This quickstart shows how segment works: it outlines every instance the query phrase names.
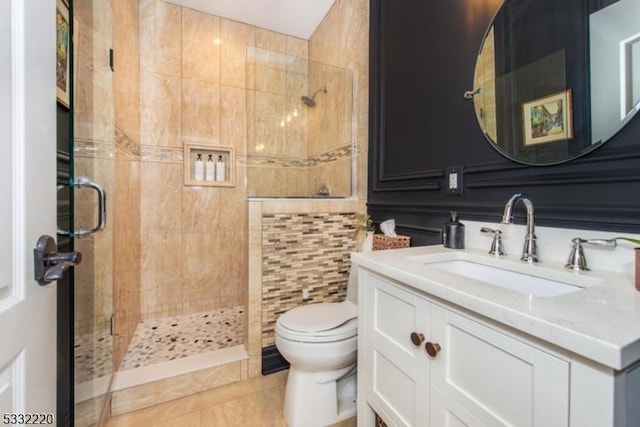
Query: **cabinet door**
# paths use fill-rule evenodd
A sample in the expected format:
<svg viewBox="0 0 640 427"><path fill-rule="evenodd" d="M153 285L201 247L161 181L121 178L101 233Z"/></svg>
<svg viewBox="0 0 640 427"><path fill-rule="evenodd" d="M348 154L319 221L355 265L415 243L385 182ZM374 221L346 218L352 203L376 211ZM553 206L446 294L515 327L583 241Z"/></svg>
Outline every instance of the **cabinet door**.
<svg viewBox="0 0 640 427"><path fill-rule="evenodd" d="M433 337L439 343L441 350L432 361L431 371L432 425L441 426L515 426L532 427L567 426L569 415L569 363L521 340L464 316L435 305L432 307Z"/></svg>
<svg viewBox="0 0 640 427"><path fill-rule="evenodd" d="M429 393L428 379L429 362L421 350L421 346L414 345L411 340L411 332L426 335L429 322L430 305L404 289L378 277L372 275L367 284L366 299L364 303L365 311L367 333L365 371L360 368L360 375L366 375L367 400L381 416L392 425L403 426L424 426L428 424Z"/></svg>

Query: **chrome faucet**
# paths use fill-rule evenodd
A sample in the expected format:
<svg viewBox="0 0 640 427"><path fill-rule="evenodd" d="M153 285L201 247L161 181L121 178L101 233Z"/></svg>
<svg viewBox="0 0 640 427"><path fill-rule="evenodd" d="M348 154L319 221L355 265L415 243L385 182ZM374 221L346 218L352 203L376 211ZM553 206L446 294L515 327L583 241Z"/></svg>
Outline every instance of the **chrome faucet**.
<svg viewBox="0 0 640 427"><path fill-rule="evenodd" d="M610 248L615 248L617 245L616 239L583 239L577 237L571 240L571 250L568 261L565 265L565 268L576 271L589 271L583 249L582 245L585 244L602 246Z"/></svg>
<svg viewBox="0 0 640 427"><path fill-rule="evenodd" d="M504 224L512 224L512 212L514 207L518 201L522 201L525 206L527 212L526 223L526 231L524 245L521 258L522 261L535 263L540 261L537 252L534 218L534 207L532 201L520 193L516 193L506 203L503 215L502 222Z"/></svg>

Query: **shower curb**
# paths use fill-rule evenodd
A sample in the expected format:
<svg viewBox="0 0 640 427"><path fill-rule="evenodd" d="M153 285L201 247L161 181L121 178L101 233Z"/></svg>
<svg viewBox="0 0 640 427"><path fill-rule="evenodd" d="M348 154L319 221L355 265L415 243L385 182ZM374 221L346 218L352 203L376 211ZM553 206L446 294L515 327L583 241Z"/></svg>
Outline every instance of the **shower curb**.
<svg viewBox="0 0 640 427"><path fill-rule="evenodd" d="M247 366L249 357L243 344L228 348L171 361L163 362L148 366L121 371L115 373L111 387L111 416L113 417L229 384L247 379Z"/></svg>

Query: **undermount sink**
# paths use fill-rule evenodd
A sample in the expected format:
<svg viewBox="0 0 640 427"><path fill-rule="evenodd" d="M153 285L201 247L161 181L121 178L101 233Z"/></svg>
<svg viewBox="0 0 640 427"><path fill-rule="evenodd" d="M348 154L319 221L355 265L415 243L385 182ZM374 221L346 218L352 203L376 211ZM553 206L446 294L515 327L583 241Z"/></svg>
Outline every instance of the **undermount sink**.
<svg viewBox="0 0 640 427"><path fill-rule="evenodd" d="M579 291L585 288L599 284L599 280L591 277L582 277L571 273L523 263L519 264L512 261L480 256L476 254L461 252L411 257L410 261L417 262L427 266L467 278L538 297L552 297Z"/></svg>

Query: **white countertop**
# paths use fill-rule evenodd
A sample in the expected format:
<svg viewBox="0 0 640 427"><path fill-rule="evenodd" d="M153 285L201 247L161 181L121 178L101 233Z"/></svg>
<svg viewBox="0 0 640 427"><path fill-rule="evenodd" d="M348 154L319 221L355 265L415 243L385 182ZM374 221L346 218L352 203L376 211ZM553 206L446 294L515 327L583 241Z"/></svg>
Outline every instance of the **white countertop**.
<svg viewBox="0 0 640 427"><path fill-rule="evenodd" d="M565 269L562 262L546 261L536 266L519 261L519 254L504 257L504 262L521 264L523 274L542 272L546 275L570 276L591 285L582 290L553 297L537 297L524 293L491 285L477 280L464 278L416 261L411 257L457 252L464 252L483 257L492 263L502 262L481 249L450 250L436 245L383 251L353 253L351 258L354 265L363 267L403 283L425 293L493 320L614 369L621 370L640 359L640 292L636 291L632 276L620 272L606 271L571 272Z"/></svg>

